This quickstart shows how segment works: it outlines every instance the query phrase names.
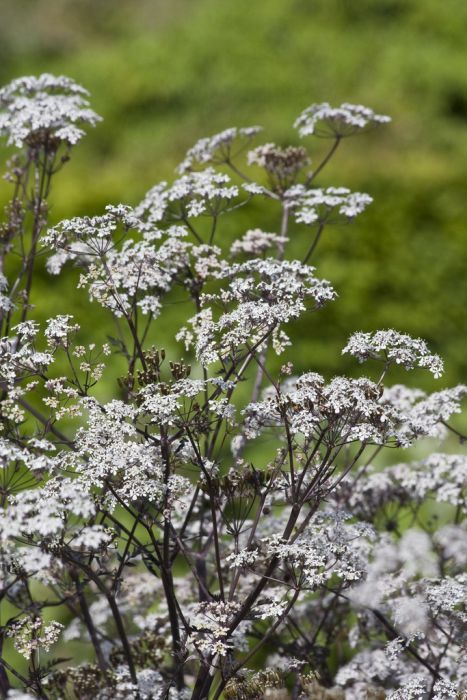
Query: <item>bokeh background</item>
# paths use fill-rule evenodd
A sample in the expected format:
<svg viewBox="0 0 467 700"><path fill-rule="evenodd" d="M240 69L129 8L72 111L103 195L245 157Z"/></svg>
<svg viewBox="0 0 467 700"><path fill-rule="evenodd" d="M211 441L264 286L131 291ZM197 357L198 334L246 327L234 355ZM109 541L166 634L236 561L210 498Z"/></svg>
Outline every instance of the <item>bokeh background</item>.
<svg viewBox="0 0 467 700"><path fill-rule="evenodd" d="M22 75L46 71L68 75L92 91L92 106L105 120L77 148L70 163L57 180L52 197L52 221L75 215L101 213L106 203L137 203L156 181L173 178L176 165L196 139L234 125L262 124L266 130L261 141L298 142L291 124L303 108L316 101L363 103L393 117L392 125L345 142L319 184L343 185L372 194L375 203L350 227L340 227L326 233L316 260L319 275L330 279L339 291L340 299L295 331L300 369L316 369L329 374L351 370L353 362L340 357L340 350L351 331L392 327L427 339L446 360L448 371L437 387L465 379L467 361L465 339L467 288L467 3L463 0L187 0L2 0L0 28L0 83ZM67 312L71 301L78 317L87 302L68 282L43 276L36 288L44 313ZM278 224L258 209L253 220L242 213L237 223L242 232L252 226L274 231ZM101 323L101 312L93 306L90 327ZM7 198L8 186L2 184L0 198ZM328 144L317 142L317 154ZM417 377L417 383L430 382L429 378Z"/></svg>

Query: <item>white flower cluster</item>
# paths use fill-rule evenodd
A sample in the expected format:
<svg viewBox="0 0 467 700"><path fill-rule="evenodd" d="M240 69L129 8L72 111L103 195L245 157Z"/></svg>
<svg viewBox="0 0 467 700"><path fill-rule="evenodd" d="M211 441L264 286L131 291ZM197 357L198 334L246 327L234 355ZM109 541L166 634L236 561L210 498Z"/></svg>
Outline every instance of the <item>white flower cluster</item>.
<svg viewBox="0 0 467 700"><path fill-rule="evenodd" d="M210 137L200 139L187 153L185 158L177 170L182 174L193 169L194 165L206 165L207 163L220 164L227 162L245 148L247 143L262 130L262 127L256 126L238 128L232 127Z"/></svg>
<svg viewBox="0 0 467 700"><path fill-rule="evenodd" d="M297 119L294 125L298 130L300 136L304 137L309 135L343 137L352 135L366 128L390 122L389 116L377 114L369 108L359 105L344 103L338 107L333 107L328 103L323 103L312 105L304 110Z"/></svg>
<svg viewBox="0 0 467 700"><path fill-rule="evenodd" d="M96 510L93 498L84 484L78 479L54 477L42 487L24 491L18 494L6 513L2 513L1 518L3 536L7 540L13 537L27 536L31 538L53 538L58 540L65 532L67 527L67 518L74 516L88 518L95 514Z"/></svg>
<svg viewBox="0 0 467 700"><path fill-rule="evenodd" d="M47 441L38 441L30 440L29 447L19 446L12 441L0 436L0 468L6 472L10 464L20 465L24 465L31 473L40 475L51 470L53 462L47 453L55 450L55 446Z"/></svg>
<svg viewBox="0 0 467 700"><path fill-rule="evenodd" d="M259 256L271 249L275 249L281 251L289 239L284 236L278 236L277 234L264 232L260 229L253 229L247 231L243 237L235 241L231 246L230 251L233 256L237 256L241 254L245 254L255 256Z"/></svg>
<svg viewBox="0 0 467 700"><path fill-rule="evenodd" d="M0 90L0 135L6 136L8 144L21 148L25 145L58 145L61 141L73 146L85 135L82 125L94 126L101 119L89 106L87 98L88 92L69 78L62 76L57 77L49 74L43 74L38 77L30 76L15 80Z"/></svg>
<svg viewBox="0 0 467 700"><path fill-rule="evenodd" d="M467 581L464 573L453 576L446 574L441 578L429 535L419 530L407 530L398 542L381 534L375 541L373 551L368 562L366 579L349 592L349 598L361 608L360 619L365 624L355 628L354 644L360 649L349 663L341 667L336 677L337 685L344 686L351 697L359 697L368 682L391 689L389 697L400 698L425 698L427 689L433 687L432 668L436 666L440 671L436 685L440 698L458 697L449 693L454 689L464 691L467 678L467 665L462 648L462 641L465 617L463 610ZM367 648L368 634L381 634L381 621L393 634L385 648ZM425 662L422 666L417 662L421 657ZM418 694L410 694L416 689ZM448 565L445 558L443 566Z"/></svg>
<svg viewBox="0 0 467 700"><path fill-rule="evenodd" d="M342 352L352 354L361 362L370 358L384 361L386 365L395 364L401 365L408 370L418 367L427 369L437 378L441 376L444 368L441 358L437 355L431 353L425 341L393 330L382 330L374 333L368 333L358 332L352 335Z"/></svg>
<svg viewBox="0 0 467 700"><path fill-rule="evenodd" d="M165 385L158 385L150 384L146 386L140 391L139 398L139 409L141 413L147 415L150 421L156 425L169 426L174 425L181 416L184 398L193 399L205 389L205 382L198 380L184 379L174 383L170 388Z"/></svg>
<svg viewBox="0 0 467 700"><path fill-rule="evenodd" d="M368 194L357 192L352 192L348 189L343 187L329 187L325 189L319 188L308 189L303 185L295 185L286 191L284 197L288 207L293 211L296 222L311 225L316 223L337 222L343 219L351 220L364 211L373 200Z"/></svg>
<svg viewBox="0 0 467 700"><path fill-rule="evenodd" d="M5 275L0 271L0 318L7 313L13 308L13 304L11 300L8 295L3 293L8 291L9 284L7 279Z"/></svg>
<svg viewBox="0 0 467 700"><path fill-rule="evenodd" d="M177 238L168 237L158 248L149 242L128 240L124 242L120 250L109 250L104 261L90 265L87 273L81 276L79 286L88 288L90 299L113 311L117 317L129 313L134 303L145 314L157 316L161 308L161 297L169 291L177 274L186 267L188 258L186 245Z"/></svg>
<svg viewBox="0 0 467 700"><path fill-rule="evenodd" d="M31 332L35 334L38 332L38 324L33 326L29 321L24 324L20 324L13 329L17 331L17 338L4 338L0 339L0 379L9 383L13 383L16 378L22 375L33 374L49 366L53 361L53 357L51 353L36 350L33 343L26 338ZM18 343L18 338L22 339L24 337L26 342ZM23 337L23 330L28 335Z"/></svg>
<svg viewBox="0 0 467 700"><path fill-rule="evenodd" d="M233 201L239 196L240 190L236 185L232 185L230 177L226 174L218 172L211 168L196 172L189 172L178 179L169 187L166 182L161 182L151 189L135 210L137 216L150 224L157 224L163 221L180 222L203 215L216 217L233 205Z"/></svg>
<svg viewBox="0 0 467 700"><path fill-rule="evenodd" d="M48 344L51 349L54 349L61 346L67 348L70 343L70 338L79 331L79 324L71 323L70 322L73 317L72 315L59 315L59 316L52 318L47 321L47 326L44 332L44 336L46 337Z"/></svg>
<svg viewBox="0 0 467 700"><path fill-rule="evenodd" d="M20 654L29 660L32 654L38 650L43 649L48 652L50 647L56 643L63 627L61 623L53 621L45 626L41 617L26 617L21 619L9 626L7 630L7 636L13 638L15 647Z"/></svg>
<svg viewBox="0 0 467 700"><path fill-rule="evenodd" d="M432 679L421 674L414 673L414 674L405 679L398 690L391 692L388 696L389 700L418 700L430 696L432 700L451 700L459 698L462 699L461 691L458 685L444 679L436 680L433 685Z"/></svg>
<svg viewBox="0 0 467 700"><path fill-rule="evenodd" d="M202 298L204 309L190 320L194 332L182 329L176 339L184 340L188 348L194 343L198 359L206 365L216 361L247 343L251 346L258 344L279 326L299 317L307 308L307 303L312 302L312 308L320 308L325 302L335 299L335 293L328 281L316 279L313 268L302 264L298 261L279 261L272 258L262 260L258 259L231 265L224 271L218 273L216 277L228 279L228 285L217 294L205 294ZM216 322L212 314L212 307L207 303L220 305L225 310ZM232 303L235 308L231 311L227 310Z"/></svg>
<svg viewBox="0 0 467 700"><path fill-rule="evenodd" d="M422 502L429 497L433 498L438 502L448 503L464 511L467 509L467 456L441 453L434 453L423 460L407 464L396 465L388 470L389 475L403 489L409 498L415 501Z"/></svg>
<svg viewBox="0 0 467 700"><path fill-rule="evenodd" d="M248 438L253 438L259 435L264 428L284 424L285 419L293 434L301 434L308 438L313 436L318 437L324 430L324 440L337 444L344 444L356 441L367 441L382 444L392 440L397 426L398 416L391 406L382 404L380 387L366 378L352 379L337 376L328 385L321 376L315 373L306 373L297 379L287 381L280 393L272 392L260 403L250 404L244 409L245 421L245 433Z"/></svg>
<svg viewBox="0 0 467 700"><path fill-rule="evenodd" d="M311 589L324 584L337 577L343 586L357 581L365 574L370 543L374 536L372 528L364 523L351 524L348 520L352 517L342 512L330 512L317 515L307 529L291 543L282 539L279 534L265 540L267 556L278 557L281 561L281 567L294 573L298 580L303 579L304 585Z"/></svg>
<svg viewBox="0 0 467 700"><path fill-rule="evenodd" d="M123 205L114 206L109 204L104 215L89 217L76 217L62 221L54 227L50 228L42 240L44 244L62 252L62 257L49 271L57 274L67 259L74 260L81 255L92 257L100 256L113 248L115 234L121 225L125 231L131 228L144 231L144 224L138 218L130 207ZM61 266L56 267L59 261Z"/></svg>
<svg viewBox="0 0 467 700"><path fill-rule="evenodd" d="M467 394L467 386L461 385L427 395L423 391L407 389L399 384L392 387L385 388L382 399L382 403L392 405L399 415L399 425L396 435L398 443L403 446L407 446L411 444L417 439L424 436L432 437L441 440L445 438L447 433L446 422L453 415L461 412L461 401Z"/></svg>
<svg viewBox="0 0 467 700"><path fill-rule="evenodd" d="M87 427L79 429L76 438L76 452L64 452L56 458L63 468L71 468L80 473L82 482L90 486L96 485L102 486L108 481L112 483L115 493L125 501L130 502L142 498L152 501L161 501L165 492L161 459L159 447L148 442L139 440L137 431L133 423L136 413L134 408L119 401L114 400L102 406L95 401L89 400L85 402L88 412Z"/></svg>
<svg viewBox="0 0 467 700"><path fill-rule="evenodd" d="M233 644L232 640L228 633L230 624L239 607L238 603L232 602L214 602L212 603L201 603L195 606L193 611L189 618L191 627L193 630L191 641L195 647L203 652L221 656L226 656Z"/></svg>
<svg viewBox="0 0 467 700"><path fill-rule="evenodd" d="M29 273L36 250L25 251L33 231L42 232L46 208L32 206L28 187L19 187L7 223L12 248L5 248L0 280L0 444L0 573L6 609L12 611L4 632L28 660L12 680L24 685L23 697L92 697L98 700L283 697L293 687L295 696L340 700L375 698L442 700L466 695L467 665L464 643L467 548L467 456L461 454L417 451L415 460L387 466L388 448L408 447L421 437L443 440L450 431L463 441L463 430L448 423L467 391L463 385L429 394L399 385L384 387L390 365L442 374L442 362L423 341L391 330L353 334L344 350L359 359L383 362L379 380L338 376L328 380L314 371L294 372L291 356L280 365L269 357L293 345L283 327L337 297L334 288L306 264L326 223L352 221L372 201L368 195L343 188L310 188L343 137L389 120L359 105L309 107L296 121L300 134L332 135L336 141L314 173L304 173L310 162L305 148L267 143L249 152L248 164L262 170L265 186L256 184L231 160L248 146L259 128L230 129L195 144L180 167L180 179L155 186L136 209L122 205L108 207L102 216L71 218L50 229L42 241L53 249L48 271L57 274L68 260L82 267L79 284L115 318L117 335L104 344L93 337L77 345L78 323L67 313L48 319L41 334L29 293ZM49 176L60 144L72 145L97 117L87 109L86 92L67 79L43 76L16 81L0 92L0 130L12 143L29 149L13 166L29 182L28 163ZM258 193L278 216L270 231L219 226L218 216L248 203ZM82 663L69 643L70 665L43 656L58 638L61 626L48 620L50 605L68 611L64 642L81 641L89 662ZM195 357L175 357L168 326L185 313L186 325L176 336ZM294 260L287 256L297 223L317 227L313 245L293 239ZM0 683L7 697L16 697L1 662ZM98 385L110 355L114 359L110 380ZM255 672L270 647L273 665ZM236 180L210 166L217 164L230 168Z"/></svg>

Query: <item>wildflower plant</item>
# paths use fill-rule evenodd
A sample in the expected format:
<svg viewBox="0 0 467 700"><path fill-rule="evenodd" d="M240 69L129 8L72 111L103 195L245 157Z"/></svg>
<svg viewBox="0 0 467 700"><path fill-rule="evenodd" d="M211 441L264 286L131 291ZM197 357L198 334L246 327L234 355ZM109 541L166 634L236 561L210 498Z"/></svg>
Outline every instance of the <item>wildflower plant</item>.
<svg viewBox="0 0 467 700"><path fill-rule="evenodd" d="M353 220L371 203L371 196L341 187L321 188L316 181L343 138L390 121L361 106L312 105L295 122L304 146L253 145L260 128L228 129L191 147L174 182L154 185L138 206L109 205L104 213L49 224L48 201L52 183L87 128L100 121L88 104L85 90L68 79L45 75L16 81L0 91L0 132L16 150L6 175L13 189L0 232L0 354L1 582L0 693L8 698L134 698L138 700L224 698L462 698L467 690L466 623L466 456L439 452L450 426L467 388L460 386L430 394L390 382L393 365L440 377L444 364L423 341L394 330L356 333L342 346L360 362L369 362L376 377L322 377L313 366L296 376L288 326L336 300L334 286L320 277L316 249L326 227ZM102 306L118 327L118 341L96 336L91 344L82 344L79 318L61 314L40 325L31 298L38 258L45 255L50 275L69 274L91 303ZM221 230L226 216L258 198L277 213L277 230L264 232L256 219L231 242ZM173 293L185 301L186 323L172 329L181 350L172 357L152 342ZM426 436L438 440L438 450L423 460L400 463L381 469L373 464L380 451L409 447ZM106 403L98 398L107 367L118 360L126 369ZM315 136L331 137L330 150L315 162ZM301 260L287 257L290 236L303 241ZM273 354L285 356L279 371Z"/></svg>

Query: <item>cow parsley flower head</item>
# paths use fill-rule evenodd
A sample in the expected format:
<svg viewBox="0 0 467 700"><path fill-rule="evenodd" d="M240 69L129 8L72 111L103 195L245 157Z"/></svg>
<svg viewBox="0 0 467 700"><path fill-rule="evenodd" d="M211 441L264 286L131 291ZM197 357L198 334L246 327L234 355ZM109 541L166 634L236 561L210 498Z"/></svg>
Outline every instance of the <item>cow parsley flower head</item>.
<svg viewBox="0 0 467 700"><path fill-rule="evenodd" d="M30 659L31 654L35 651L41 649L48 651L52 645L56 643L63 628L62 624L56 621L52 621L46 625L40 616L34 617L25 617L12 624L7 630L7 636L13 638L15 647L18 652L27 659Z"/></svg>
<svg viewBox="0 0 467 700"><path fill-rule="evenodd" d="M234 127L226 129L210 137L200 139L187 153L185 158L178 168L179 174L184 174L193 169L194 165L206 165L207 163L220 164L228 162L246 147L253 137L261 131L263 127L257 126L238 128Z"/></svg>
<svg viewBox="0 0 467 700"><path fill-rule="evenodd" d="M275 249L281 251L289 239L284 236L278 236L277 234L265 232L258 228L256 229L248 230L241 239L236 240L231 246L230 251L233 256L237 256L241 254L256 256L260 255L271 249Z"/></svg>
<svg viewBox="0 0 467 700"><path fill-rule="evenodd" d="M56 146L61 142L65 142L69 145L75 145L84 135L83 125L95 126L101 118L91 110L87 99L88 93L84 88L65 76L57 77L46 73L36 77L32 76L16 79L0 90L0 134L7 137L8 144L21 148L25 145L52 144Z"/></svg>
<svg viewBox="0 0 467 700"><path fill-rule="evenodd" d="M163 221L178 222L203 215L208 216L217 216L229 208L231 204L239 195L239 188L231 183L231 179L227 174L218 172L210 167L202 171L188 172L183 175L170 186L165 182L159 183L152 188L135 210L135 214L140 218L150 224L157 224Z"/></svg>
<svg viewBox="0 0 467 700"><path fill-rule="evenodd" d="M197 356L204 365L211 364L246 343L259 343L281 325L299 317L307 308L316 309L335 298L336 293L327 281L318 279L314 276L314 269L297 261L279 261L272 258L251 260L229 266L218 273L218 278L227 280L227 285L217 294L204 294L201 300L204 308L189 321L193 329L182 328L177 336L177 340L184 340L187 348L194 344ZM213 317L212 302L226 309L217 320ZM288 341L284 334L275 338L277 349L283 348Z"/></svg>
<svg viewBox="0 0 467 700"><path fill-rule="evenodd" d="M66 349L69 345L71 336L79 330L79 325L74 323L69 323L74 316L68 315L59 315L59 316L52 318L47 321L47 327L44 333L50 348L53 349L62 346Z"/></svg>
<svg viewBox="0 0 467 700"><path fill-rule="evenodd" d="M434 453L425 459L408 464L402 464L396 465L389 470L393 478L397 480L412 500L420 503L431 497L438 502L448 503L458 508L460 512L464 512L467 508L467 456L451 454Z"/></svg>
<svg viewBox="0 0 467 700"><path fill-rule="evenodd" d="M395 386L384 390L382 402L390 404L398 411L400 418L400 425L397 432L397 438L400 445L407 446L421 436L428 436L441 440L446 437L447 430L445 423L453 414L461 413L461 401L467 394L467 385L460 385L427 395L417 390L405 390L402 396L400 385Z"/></svg>
<svg viewBox="0 0 467 700"><path fill-rule="evenodd" d="M464 689L448 680L442 678L434 682L430 677L420 673L415 673L404 677L398 689L392 692L387 696L389 700L422 700L427 697L427 693L434 700L452 700L456 699L461 700L465 697L465 693Z"/></svg>
<svg viewBox="0 0 467 700"><path fill-rule="evenodd" d="M400 333L394 330L383 330L372 333L357 332L352 335L342 352L352 354L361 362L370 358L384 361L387 364L393 364L402 365L405 369L410 370L416 367L428 369L436 378L441 377L444 367L441 358L437 355L431 353L425 341L419 338L413 338L408 335Z"/></svg>
<svg viewBox="0 0 467 700"><path fill-rule="evenodd" d="M65 252L69 259L75 259L81 254L92 257L102 255L113 247L115 235L120 226L125 231L132 228L141 231L145 226L134 213L130 206L121 205L107 205L105 214L91 217L86 216L63 220L47 231L42 240L44 245L49 246L56 250ZM66 257L62 262L66 261Z"/></svg>
<svg viewBox="0 0 467 700"><path fill-rule="evenodd" d="M335 187L307 189L304 185L297 184L286 191L284 197L288 207L293 211L296 222L311 225L317 223L331 223L343 220L351 220L364 211L368 205L372 203L372 197L367 194L358 192L352 192L348 189L343 187Z"/></svg>
<svg viewBox="0 0 467 700"><path fill-rule="evenodd" d="M294 123L294 127L298 129L299 135L303 137L313 135L324 137L344 137L352 135L364 129L387 123L391 121L389 116L377 114L369 108L359 105L344 103L334 109L328 102L319 104L314 104L304 110Z"/></svg>

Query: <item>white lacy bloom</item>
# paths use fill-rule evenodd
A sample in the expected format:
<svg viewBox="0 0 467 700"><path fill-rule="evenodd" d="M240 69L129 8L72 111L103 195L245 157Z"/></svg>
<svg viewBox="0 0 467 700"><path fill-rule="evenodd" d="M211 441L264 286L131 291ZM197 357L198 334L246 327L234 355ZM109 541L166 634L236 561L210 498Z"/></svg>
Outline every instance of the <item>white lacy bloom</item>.
<svg viewBox="0 0 467 700"><path fill-rule="evenodd" d="M183 174L192 169L195 164L200 165L205 165L208 163L221 164L227 162L244 149L250 140L262 130L262 127L256 126L238 128L234 127L226 129L210 137L200 139L187 153L185 158L178 168L179 173ZM232 147L236 144L235 148Z"/></svg>
<svg viewBox="0 0 467 700"><path fill-rule="evenodd" d="M227 562L229 562L230 568L243 567L249 566L254 564L257 560L259 556L259 551L254 549L249 549L247 550L241 550L235 553L230 554L226 559Z"/></svg>
<svg viewBox="0 0 467 700"><path fill-rule="evenodd" d="M203 215L216 216L223 212L239 194L239 187L230 184L231 180L227 174L218 172L210 167L202 171L187 173L177 180L169 187L166 182L161 182L152 188L135 210L135 214L149 224L156 224L164 220L173 221L178 221Z"/></svg>
<svg viewBox="0 0 467 700"><path fill-rule="evenodd" d="M55 579L51 571L53 564L56 568L59 562L54 562L53 558L51 554L43 551L37 547L23 547L17 547L12 553L10 561L14 569L23 571L28 575L46 584L54 581Z"/></svg>
<svg viewBox="0 0 467 700"><path fill-rule="evenodd" d="M115 700L188 700L187 695L182 691L179 692L174 689L167 689L167 683L158 671L150 669L144 669L136 672L137 684L133 683L127 666L121 664L114 672L116 684L111 693L111 697ZM108 700L110 691L106 688L96 696L98 700Z"/></svg>
<svg viewBox="0 0 467 700"><path fill-rule="evenodd" d="M89 552L97 551L108 546L112 540L113 534L100 525L92 525L83 528L76 537L68 543L74 549Z"/></svg>
<svg viewBox="0 0 467 700"><path fill-rule="evenodd" d="M322 103L312 105L304 110L294 123L294 127L298 129L299 134L302 138L309 135L342 137L351 135L368 127L390 122L390 117L377 114L369 108L359 105L344 103L339 107L335 108L331 107L329 103Z"/></svg>
<svg viewBox="0 0 467 700"><path fill-rule="evenodd" d="M146 314L157 316L161 307L161 299L170 289L176 277L190 265L190 248L197 261L208 260L214 255L213 250L199 250L181 240L178 230L163 232L140 220L129 207L120 206L114 207L108 206L104 215L90 218L84 217L63 221L48 232L44 239L45 243L59 249L49 260L49 272L58 273L66 260L77 260L88 269L81 277L78 287L88 287L90 297L119 316L129 313L134 303ZM116 233L121 229L126 236L130 228L142 236L142 240L128 238L118 245Z"/></svg>
<svg viewBox="0 0 467 700"><path fill-rule="evenodd" d="M399 670L403 669L403 665L399 658L390 659L383 649L377 649L373 650L365 649L355 655L353 659L347 664L341 667L336 674L335 680L338 685L346 687L350 686L357 689L360 683L365 683L365 685L372 682L383 683L392 676L395 670ZM365 694L350 696L362 700L367 697L366 691Z"/></svg>
<svg viewBox="0 0 467 700"><path fill-rule="evenodd" d="M439 566L433 549L431 540L427 533L414 528L410 528L405 531L397 544L397 554L402 566L405 575L412 577L419 575L429 577L435 577L439 575Z"/></svg>
<svg viewBox="0 0 467 700"><path fill-rule="evenodd" d="M426 398L427 396L425 392L419 389L410 388L400 384L396 384L389 387L385 387L383 394L382 401L391 405L404 416L410 411L417 402Z"/></svg>
<svg viewBox="0 0 467 700"><path fill-rule="evenodd" d="M83 488L102 485L108 479L112 480L116 492L124 501L132 501L142 498L157 502L162 501L165 491L160 449L157 445L140 439L135 427L132 423L137 414L136 409L122 402L114 400L102 406L92 399L82 401L89 412L87 426L78 430L75 443L76 448L75 452L64 452L55 459L62 469L73 469L79 473Z"/></svg>
<svg viewBox="0 0 467 700"><path fill-rule="evenodd" d="M203 380L182 379L170 386L170 389L164 386L153 384L147 385L139 392L140 402L140 412L149 416L150 421L158 425L174 425L180 417L180 412L183 406L183 398L194 398L205 389L205 384Z"/></svg>
<svg viewBox="0 0 467 700"><path fill-rule="evenodd" d="M35 349L33 342L29 342L34 336L36 332L36 325L29 324L19 324L18 328L18 335L21 339L23 330L26 333L25 338L25 342L22 342L19 348L15 338L0 338L0 380L5 381L9 385L11 397L20 395L22 390L18 385L17 379L43 372L54 360L53 355L48 352L40 352Z"/></svg>
<svg viewBox="0 0 467 700"><path fill-rule="evenodd" d="M424 501L427 497L431 497L440 502L445 502L465 510L467 505L467 455L434 454L423 460L407 464L401 464L390 468L390 473L406 491L410 498L420 502Z"/></svg>
<svg viewBox="0 0 467 700"><path fill-rule="evenodd" d="M231 602L215 602L194 604L193 608L186 614L191 627L194 630L189 641L196 641L196 648L207 654L211 654L225 656L234 644L234 638L229 632L229 627L232 620L239 609L239 604L233 601Z"/></svg>
<svg viewBox="0 0 467 700"><path fill-rule="evenodd" d="M243 253L250 255L257 256L272 248L279 250L283 249L284 245L288 242L289 238L271 233L267 233L259 229L247 230L243 237L232 244L230 251L233 256L239 255Z"/></svg>
<svg viewBox="0 0 467 700"><path fill-rule="evenodd" d="M185 268L188 262L187 247L183 242L176 239L169 238L157 248L146 241L138 242L126 241L120 251L110 251L104 264L89 268L89 273L81 278L79 286L88 285L90 298L97 300L102 306L112 309L117 316L130 311L132 302L136 299L136 303L144 314L150 313L156 318L161 308L161 299L171 288L178 273Z"/></svg>
<svg viewBox="0 0 467 700"><path fill-rule="evenodd" d="M432 679L426 675L420 674L413 674L404 680L398 689L387 696L389 700L424 700L429 692L431 700L464 700L466 691L464 685L461 686L446 679L437 679L432 688Z"/></svg>
<svg viewBox="0 0 467 700"><path fill-rule="evenodd" d="M137 216L130 206L120 205L109 205L105 207L106 214L90 217L86 216L63 220L55 226L49 229L47 233L43 238L43 243L67 254L68 259L75 259L82 252L91 257L104 254L113 247L113 239L120 225L126 230L133 228L138 231L144 232L147 227ZM79 244L78 248L74 247Z"/></svg>
<svg viewBox="0 0 467 700"><path fill-rule="evenodd" d="M12 330L16 332L19 337L24 341L28 342L34 340L38 333L40 328L39 323L36 321L29 320L20 323L12 327Z"/></svg>
<svg viewBox="0 0 467 700"><path fill-rule="evenodd" d="M42 649L49 651L51 646L56 643L63 627L61 623L53 621L45 625L41 617L37 616L31 618L27 617L23 618L9 626L7 630L7 636L13 639L14 646L19 653L27 659L29 659L32 653L37 650Z"/></svg>
<svg viewBox="0 0 467 700"><path fill-rule="evenodd" d="M433 689L433 700L450 700L459 696L459 692L466 692L465 687L461 688L457 685L445 679L440 679L435 682Z"/></svg>
<svg viewBox="0 0 467 700"><path fill-rule="evenodd" d="M437 615L441 613L450 613L460 608L461 614L461 618L465 624L465 614L463 614L461 606L465 603L465 599L467 591L467 576L464 572L462 574L452 577L447 576L443 579L432 579L424 582L424 594L430 609L433 615Z"/></svg>
<svg viewBox="0 0 467 700"><path fill-rule="evenodd" d="M0 437L0 469L7 469L9 465L13 464L17 466L21 464L25 466L28 470L34 473L41 474L44 472L51 471L53 467L53 460L43 451L55 449L44 440L44 445L35 445L33 440L30 441L31 450L24 447L18 447L14 442L3 437Z"/></svg>
<svg viewBox="0 0 467 700"><path fill-rule="evenodd" d="M467 394L467 385L457 385L459 386L432 393L401 413L401 424L397 434L400 444L404 446L411 444L414 440L421 436L433 437L441 440L447 435L447 429L443 424L453 415L461 412L460 402ZM392 396L386 391L382 400L392 402Z"/></svg>
<svg viewBox="0 0 467 700"><path fill-rule="evenodd" d="M43 74L38 77L29 76L15 80L0 90L0 134L7 136L8 144L21 148L25 145L47 144L55 145L63 140L73 146L84 136L83 125L95 126L101 118L90 109L87 98L88 92L70 79L63 76L58 77L48 74Z"/></svg>
<svg viewBox="0 0 467 700"><path fill-rule="evenodd" d="M339 445L356 441L368 441L380 444L392 441L397 429L398 416L392 407L383 405L380 400L381 391L378 386L366 378L350 379L343 377L336 377L329 384L325 384L324 379L316 373L306 373L297 379L288 381L282 389L280 396L268 396L261 402L250 404L244 409L246 434L248 438L256 437L264 427L282 424L285 411L291 432L301 434L307 437L319 434L322 425L326 426L333 441Z"/></svg>
<svg viewBox="0 0 467 700"><path fill-rule="evenodd" d="M78 324L70 324L70 320L74 317L71 315L60 315L50 319L48 319L46 328L44 334L48 342L49 347L54 348L59 346L68 347L70 336L78 331L80 327Z"/></svg>
<svg viewBox="0 0 467 700"><path fill-rule="evenodd" d="M268 555L279 558L284 564L296 569L306 586L313 588L323 584L336 576L344 583L348 584L359 580L365 573L369 548L369 541L374 535L372 528L365 523L351 524L347 522L349 516L344 513L330 512L316 516L310 525L293 543L283 540L279 534L263 540Z"/></svg>
<svg viewBox="0 0 467 700"><path fill-rule="evenodd" d="M423 700L426 695L427 687L429 680L425 675L419 674L414 674L406 679L397 690L389 694L389 700Z"/></svg>
<svg viewBox="0 0 467 700"><path fill-rule="evenodd" d="M285 203L293 211L296 222L311 225L317 223L332 222L334 218L338 221L343 218L351 220L364 211L368 205L372 203L372 197L367 194L358 192L352 192L348 189L343 187L335 187L308 189L303 185L298 184L285 191Z"/></svg>
<svg viewBox="0 0 467 700"><path fill-rule="evenodd" d="M287 599L277 600L273 599L258 603L255 608L255 614L257 618L263 620L267 619L272 618L276 619L281 617L284 613L287 607Z"/></svg>
<svg viewBox="0 0 467 700"><path fill-rule="evenodd" d="M222 399L209 400L208 404L211 411L220 418L224 420L231 425L235 425L235 421L236 411L235 406L231 404L227 398L220 398Z"/></svg>
<svg viewBox="0 0 467 700"><path fill-rule="evenodd" d="M242 189L251 195L269 195L268 189L258 183L252 182L242 183Z"/></svg>
<svg viewBox="0 0 467 700"><path fill-rule="evenodd" d="M333 300L336 295L328 281L317 279L313 273L315 268L301 264L299 261L280 261L270 258L262 260L258 259L232 265L228 269L217 274L218 279L228 279L228 285L217 294L203 295L201 300L204 307L208 303L216 303L227 309L229 304L235 304L232 311L226 310L216 322L213 317L211 307L207 307L190 320L194 332L184 329L178 334L177 339L184 339L188 348L194 342L197 356L204 365L209 364L236 351L247 342L254 345L275 328L296 318L307 309L307 304L310 300L314 308L318 308L328 301Z"/></svg>
<svg viewBox="0 0 467 700"><path fill-rule="evenodd" d="M426 368L433 374L435 378L440 377L443 371L443 363L440 357L431 353L425 341L393 330L384 330L371 333L356 332L352 335L341 353L353 354L361 363L369 358L381 360L388 364L398 364L409 370L415 367Z"/></svg>
<svg viewBox="0 0 467 700"><path fill-rule="evenodd" d="M3 312L3 315L7 314L13 307L13 304L10 298L2 293L7 291L9 286L8 281L5 275L0 271L0 312Z"/></svg>
<svg viewBox="0 0 467 700"><path fill-rule="evenodd" d="M57 538L63 535L67 526L66 516L73 515L83 518L88 518L95 514L95 504L92 496L84 484L77 479L54 477L42 487L20 492L13 500L8 510L0 515L1 529L5 539L26 536L40 540L53 537Z"/></svg>

